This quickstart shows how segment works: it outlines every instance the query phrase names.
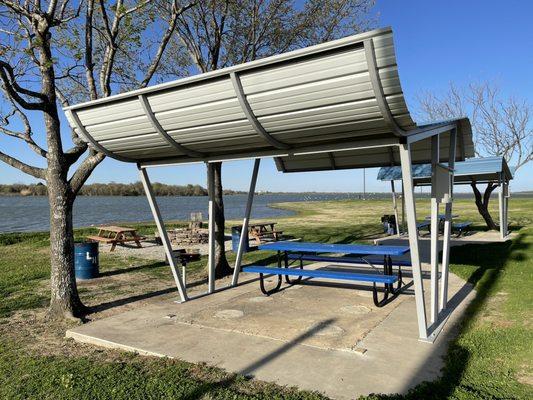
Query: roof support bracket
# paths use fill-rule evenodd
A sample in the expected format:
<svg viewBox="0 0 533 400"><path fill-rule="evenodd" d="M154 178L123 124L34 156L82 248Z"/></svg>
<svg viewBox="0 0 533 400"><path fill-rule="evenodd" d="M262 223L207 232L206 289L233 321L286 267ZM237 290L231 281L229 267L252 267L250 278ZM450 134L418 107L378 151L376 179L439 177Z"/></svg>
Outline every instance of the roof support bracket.
<svg viewBox="0 0 533 400"><path fill-rule="evenodd" d="M291 147L289 145L281 142L276 139L269 134L260 123L257 119L252 110L245 96L241 81L237 74L234 72L230 72L230 78L232 83L238 100L241 107L246 117L251 124L254 128L257 134L259 135L269 143L276 148L281 149L288 149Z"/></svg>
<svg viewBox="0 0 533 400"><path fill-rule="evenodd" d="M141 94L138 97L140 101L142 107L153 128L174 148L190 157L203 157L206 156L202 153L189 149L175 141L164 129L159 122L155 116L147 99L145 95Z"/></svg>
<svg viewBox="0 0 533 400"><path fill-rule="evenodd" d="M329 152L328 154L331 165L332 170L336 170L337 168L334 156L332 152Z"/></svg>
<svg viewBox="0 0 533 400"><path fill-rule="evenodd" d="M405 131L399 127L393 117L385 98L383 89L379 75L375 54L373 41L370 37L369 39L364 40L364 49L371 83L378 106L385 121L395 136L403 137Z"/></svg>

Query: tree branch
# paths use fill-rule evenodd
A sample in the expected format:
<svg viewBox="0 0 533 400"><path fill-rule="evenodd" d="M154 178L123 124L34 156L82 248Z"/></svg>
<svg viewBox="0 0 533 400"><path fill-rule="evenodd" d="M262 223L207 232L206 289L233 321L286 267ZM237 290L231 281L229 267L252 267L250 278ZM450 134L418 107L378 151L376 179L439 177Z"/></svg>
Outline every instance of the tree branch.
<svg viewBox="0 0 533 400"><path fill-rule="evenodd" d="M10 97L24 108L28 110L45 110L45 105L43 101L36 103L26 101L19 93L20 93L44 100L44 95L24 88L20 87L16 81L13 69L9 64L1 60L0 61L0 78L2 81L4 87Z"/></svg>
<svg viewBox="0 0 533 400"><path fill-rule="evenodd" d="M96 152L95 150L91 149L88 156L84 160L80 165L73 175L69 181L70 186L72 194L75 197L90 175L94 169L106 156L102 153Z"/></svg>
<svg viewBox="0 0 533 400"><path fill-rule="evenodd" d="M94 76L94 64L92 56L93 50L93 20L94 4L94 0L87 0L87 8L85 28L85 63L86 77L89 89L89 92L91 100L95 100L98 96Z"/></svg>
<svg viewBox="0 0 533 400"><path fill-rule="evenodd" d="M42 148L33 140L32 135L32 130L31 125L27 117L24 112L22 112L13 99L9 94L5 88L2 88L6 97L7 101L11 103L12 107L12 111L6 116L2 118L3 122L0 126L0 132L12 137L22 140L37 154L41 156L46 158L47 152ZM18 132L7 128L10 122L10 117L16 115L17 115L24 126L24 132Z"/></svg>
<svg viewBox="0 0 533 400"><path fill-rule="evenodd" d="M45 171L44 169L29 165L15 158L0 151L0 160L9 165L20 170L21 171L34 177L40 179L45 179Z"/></svg>
<svg viewBox="0 0 533 400"><path fill-rule="evenodd" d="M196 1L191 2L187 5L180 8L179 9L176 1L174 1L172 7L172 11L170 19L169 24L160 42L160 44L155 56L150 65L140 85L141 88L146 87L152 78L156 71L163 55L175 29L178 21L179 16L192 7L196 4Z"/></svg>

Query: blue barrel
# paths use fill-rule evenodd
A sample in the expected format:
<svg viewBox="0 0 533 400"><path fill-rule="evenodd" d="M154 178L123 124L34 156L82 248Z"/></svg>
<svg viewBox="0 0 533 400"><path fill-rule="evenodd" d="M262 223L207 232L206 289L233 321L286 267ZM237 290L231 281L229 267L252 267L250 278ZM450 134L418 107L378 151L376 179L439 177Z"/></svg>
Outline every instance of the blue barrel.
<svg viewBox="0 0 533 400"><path fill-rule="evenodd" d="M77 279L92 279L99 276L99 271L98 242L85 242L81 243L75 243L75 275Z"/></svg>
<svg viewBox="0 0 533 400"><path fill-rule="evenodd" d="M233 252L237 253L241 236L242 226L234 226L231 228L232 238L232 248ZM246 231L246 238L244 242L244 247L243 249L245 253L249 251L250 250L249 245L248 231L247 233Z"/></svg>

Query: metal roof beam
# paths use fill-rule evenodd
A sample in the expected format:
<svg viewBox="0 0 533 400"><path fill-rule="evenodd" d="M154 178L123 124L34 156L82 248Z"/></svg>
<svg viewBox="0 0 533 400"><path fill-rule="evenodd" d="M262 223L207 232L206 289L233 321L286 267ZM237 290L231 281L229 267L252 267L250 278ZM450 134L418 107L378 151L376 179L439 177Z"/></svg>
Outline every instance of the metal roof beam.
<svg viewBox="0 0 533 400"><path fill-rule="evenodd" d="M210 162L216 162L240 160L251 159L265 157L283 157L333 152L337 152L370 148L376 148L390 146L396 146L400 144L399 138L391 137L384 139L379 139L355 140L343 143L325 144L320 144L302 147L295 151L267 150L244 153L242 155L236 154L232 154L225 156L215 156L203 158L166 158L157 160L141 161L140 164L142 168L160 166L168 166L187 163Z"/></svg>
<svg viewBox="0 0 533 400"><path fill-rule="evenodd" d="M189 149L175 141L164 129L159 122L155 116L147 99L145 95L141 94L138 97L144 111L152 126L164 139L167 142L173 147L179 151L191 157L204 157L206 154Z"/></svg>
<svg viewBox="0 0 533 400"><path fill-rule="evenodd" d="M288 149L291 147L289 145L281 142L276 139L269 134L260 123L257 119L252 110L246 98L239 76L234 72L230 72L230 78L232 83L238 100L241 107L246 117L258 135L264 139L270 144L276 148L281 149Z"/></svg>
<svg viewBox="0 0 533 400"><path fill-rule="evenodd" d="M129 158L121 156L115 153L111 152L98 143L88 132L79 118L76 111L72 110L66 110L65 112L70 114L72 119L79 134L86 138L86 141L90 142L95 149L100 152L110 157L120 161L127 162L135 162L137 161Z"/></svg>
<svg viewBox="0 0 533 400"><path fill-rule="evenodd" d="M378 106L385 121L391 130L393 134L400 137L404 135L405 131L399 127L393 117L385 97L377 65L374 47L373 38L364 40L364 49L371 83Z"/></svg>
<svg viewBox="0 0 533 400"><path fill-rule="evenodd" d="M417 129L410 131L406 132L406 143L411 144L428 138L451 130L456 128L457 124L454 122L452 123L448 123L440 125L430 126Z"/></svg>

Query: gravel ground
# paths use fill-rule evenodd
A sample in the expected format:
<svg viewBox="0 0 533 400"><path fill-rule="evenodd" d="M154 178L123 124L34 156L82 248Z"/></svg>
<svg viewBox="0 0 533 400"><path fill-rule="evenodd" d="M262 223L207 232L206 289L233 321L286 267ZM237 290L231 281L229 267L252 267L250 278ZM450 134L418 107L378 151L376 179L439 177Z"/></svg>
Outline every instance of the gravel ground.
<svg viewBox="0 0 533 400"><path fill-rule="evenodd" d="M117 245L112 254L121 255L126 257L129 256L152 260L164 260L165 258L164 250L162 246L158 245L155 242L146 240L141 242L143 248L137 248L135 244ZM191 245L183 246L173 245L173 249L177 250L182 248L189 249L199 249L201 255L208 255L208 244L198 244L196 245ZM110 253L111 244L100 243L99 247L99 251L105 253ZM227 250L231 250L231 240L226 240L225 245Z"/></svg>

